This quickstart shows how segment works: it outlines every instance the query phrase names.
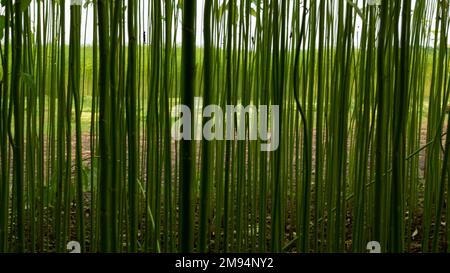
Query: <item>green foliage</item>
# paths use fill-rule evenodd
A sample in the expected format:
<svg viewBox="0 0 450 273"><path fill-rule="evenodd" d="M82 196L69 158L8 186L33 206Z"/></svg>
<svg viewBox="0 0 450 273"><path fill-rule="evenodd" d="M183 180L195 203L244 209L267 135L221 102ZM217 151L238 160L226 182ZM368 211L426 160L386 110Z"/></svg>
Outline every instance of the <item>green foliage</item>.
<svg viewBox="0 0 450 273"><path fill-rule="evenodd" d="M20 3L20 8L22 12L26 10L30 6L31 0L21 0Z"/></svg>

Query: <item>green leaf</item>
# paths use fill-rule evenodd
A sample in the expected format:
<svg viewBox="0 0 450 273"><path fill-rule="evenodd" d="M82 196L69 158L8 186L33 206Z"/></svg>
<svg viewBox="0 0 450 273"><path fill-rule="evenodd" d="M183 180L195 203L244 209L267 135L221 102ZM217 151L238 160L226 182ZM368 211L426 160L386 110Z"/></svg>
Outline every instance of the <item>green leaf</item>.
<svg viewBox="0 0 450 273"><path fill-rule="evenodd" d="M347 0L347 3L351 6L353 7L356 12L360 17L362 21L365 21L365 18L363 12L358 8L357 4L350 0Z"/></svg>
<svg viewBox="0 0 450 273"><path fill-rule="evenodd" d="M217 11L217 20L220 21L221 21L224 13L228 6L227 2L226 2L222 3L222 4Z"/></svg>
<svg viewBox="0 0 450 273"><path fill-rule="evenodd" d="M227 10L229 11L230 2L224 2L219 8L216 12L217 12L217 20L220 21L221 21L224 14ZM233 6L233 13L232 24L235 25L236 25L239 20L239 15L238 17L239 10L236 3L234 3Z"/></svg>
<svg viewBox="0 0 450 273"><path fill-rule="evenodd" d="M31 0L22 0L20 3L20 7L21 11L25 11L27 9L31 2Z"/></svg>
<svg viewBox="0 0 450 273"><path fill-rule="evenodd" d="M20 75L25 84L31 89L35 89L36 88L36 84L32 75L28 73L23 73L22 71L21 75Z"/></svg>
<svg viewBox="0 0 450 273"><path fill-rule="evenodd" d="M93 2L91 0L87 0L83 5L83 9L84 7L85 9L89 7L88 6Z"/></svg>

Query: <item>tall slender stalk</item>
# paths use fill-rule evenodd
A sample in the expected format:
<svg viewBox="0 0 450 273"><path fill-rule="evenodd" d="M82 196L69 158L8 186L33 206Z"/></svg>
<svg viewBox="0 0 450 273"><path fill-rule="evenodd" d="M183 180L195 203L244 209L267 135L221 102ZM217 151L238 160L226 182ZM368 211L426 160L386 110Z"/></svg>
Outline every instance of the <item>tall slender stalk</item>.
<svg viewBox="0 0 450 273"><path fill-rule="evenodd" d="M17 245L17 250L20 252L24 252L26 247L25 242L24 226L25 222L24 207L24 165L23 144L24 146L23 117L24 108L23 96L20 85L20 79L22 56L22 15L21 0L19 0L14 2L14 20L12 36L12 52L13 56L12 60L11 93L11 97L13 102L14 116L14 131L13 154L14 176L13 176L15 185L14 189L15 193L15 204L17 211L17 236L18 240Z"/></svg>
<svg viewBox="0 0 450 273"><path fill-rule="evenodd" d="M136 18L135 16L136 12L134 0L128 0L128 33L129 37L128 58L127 83L127 119L128 141L128 159L129 163L128 174L129 186L128 193L130 225L130 245L129 250L133 252L137 251L137 230L138 226L137 211L137 201L135 197L137 193L137 157L136 153L137 151L136 144L137 146L136 113L136 52L137 40L135 26Z"/></svg>
<svg viewBox="0 0 450 273"><path fill-rule="evenodd" d="M80 73L81 69L80 60L80 51L81 12L81 5L71 3L70 30L69 62L69 76L68 81L69 91L69 95L74 97L76 134L76 163L77 205L77 235L79 239L82 252L85 248L84 206L83 197L83 181L82 168L83 170L82 159L81 116L80 87Z"/></svg>
<svg viewBox="0 0 450 273"><path fill-rule="evenodd" d="M208 141L202 141L202 155L201 160L202 164L201 168L202 172L201 174L200 207L202 209L200 212L200 222L199 227L200 241L199 252L206 252L207 248L207 239L208 233L207 222L210 211L209 210L209 206L210 198L209 200L210 182L209 172L210 160L210 152L211 148ZM207 106L211 103L212 79L213 71L211 61L212 57L211 24L212 2L211 0L207 0L205 4L204 25L203 35L204 39L204 81L204 88L203 105Z"/></svg>
<svg viewBox="0 0 450 273"><path fill-rule="evenodd" d="M0 158L1 164L0 179L1 183L0 206L0 252L6 252L8 248L8 234L9 198L10 189L9 176L9 164L8 147L9 143L8 138L8 133L10 129L8 126L8 101L9 85L10 81L8 76L9 72L9 64L10 36L9 38L10 28L8 25L4 30L4 38L3 55L1 60L2 64L3 77L2 80L0 98L1 96L0 112L2 117L0 123L0 140L3 144L0 148ZM11 9L12 6L10 0L5 7L5 21L9 22L12 10Z"/></svg>
<svg viewBox="0 0 450 273"><path fill-rule="evenodd" d="M192 228L193 224L192 195L193 182L192 179L193 174L192 171L195 159L195 154L191 140L182 140L180 144L180 173L179 177L180 189L180 252L191 252L193 245L193 232ZM192 112L194 108L195 68L195 20L196 0L184 2L183 7L182 52L182 76L181 80L182 86L181 99L181 103L186 105ZM192 139L192 131L191 136Z"/></svg>
<svg viewBox="0 0 450 273"><path fill-rule="evenodd" d="M100 183L99 187L100 197L100 247L103 252L112 252L112 248L113 236L111 227L115 224L112 222L111 199L112 195L111 182L111 171L110 164L111 158L109 122L109 117L110 83L108 79L110 65L109 28L109 19L108 2L104 0L97 0L98 18L99 46L100 53L99 86L99 136L100 158Z"/></svg>

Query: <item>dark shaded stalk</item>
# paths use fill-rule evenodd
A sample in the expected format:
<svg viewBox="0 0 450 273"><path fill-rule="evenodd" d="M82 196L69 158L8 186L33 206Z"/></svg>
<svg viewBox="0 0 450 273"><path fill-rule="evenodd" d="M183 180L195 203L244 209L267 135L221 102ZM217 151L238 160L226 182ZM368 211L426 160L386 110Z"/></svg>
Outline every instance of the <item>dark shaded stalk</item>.
<svg viewBox="0 0 450 273"><path fill-rule="evenodd" d="M100 183L99 187L100 209L100 248L102 252L112 252L112 241L114 240L111 227L115 223L112 223L111 206L111 190L110 147L109 126L108 119L109 117L110 83L108 79L110 66L109 59L110 55L109 46L109 26L108 1L104 0L97 0L98 18L99 48L100 52L99 87L99 137L100 159Z"/></svg>
<svg viewBox="0 0 450 273"><path fill-rule="evenodd" d="M191 251L193 247L193 226L192 191L193 187L192 174L195 158L195 153L192 146L192 141L183 139L180 144L180 221L180 252L186 253ZM183 1L182 32L182 77L181 81L182 85L181 99L181 103L189 108L193 113L194 109L195 68L195 22L196 0ZM194 127L192 118L191 125L192 130ZM191 129L191 140L193 134Z"/></svg>
<svg viewBox="0 0 450 273"><path fill-rule="evenodd" d="M385 123L385 116L384 112L386 111L384 105L385 98L384 77L385 69L384 65L385 51L385 31L388 18L387 15L388 13L389 1L382 1L380 16L380 27L378 37L377 66L377 93L376 98L377 108L375 146L375 195L373 230L374 230L373 239L379 241L381 240L381 235L382 221L381 217L383 185L383 172L385 169L385 146L384 139L386 134Z"/></svg>
<svg viewBox="0 0 450 273"><path fill-rule="evenodd" d="M128 173L128 191L129 213L129 226L130 238L129 251L136 252L138 244L137 239L137 230L138 226L137 211L137 163L137 149L136 110L136 51L137 43L136 30L135 26L136 22L135 13L136 15L135 0L129 0L127 9L128 11L128 33L129 37L128 54L128 59L127 82L126 86L127 92L127 121L128 143L128 162L129 166Z"/></svg>
<svg viewBox="0 0 450 273"><path fill-rule="evenodd" d="M21 0L17 0L14 4L14 22L12 36L12 56L11 93L14 112L14 131L13 154L14 177L15 189L15 202L17 210L17 250L20 252L24 252L26 247L25 242L24 228L25 224L24 205L24 175L23 144L24 140L23 123L23 95L20 86L20 78L22 58L22 17Z"/></svg>
<svg viewBox="0 0 450 273"><path fill-rule="evenodd" d="M9 165L8 144L9 146L8 135L8 112L9 74L9 68L10 36L9 38L10 28L8 25L4 30L4 38L3 55L1 60L2 64L3 75L0 93L0 110L1 116L0 125L0 140L2 144L0 147L0 159L1 163L0 178L1 193L0 194L0 252L7 252L8 246L8 233L9 199L10 188L9 177ZM8 0L5 6L5 21L9 23L12 5L10 0Z"/></svg>

